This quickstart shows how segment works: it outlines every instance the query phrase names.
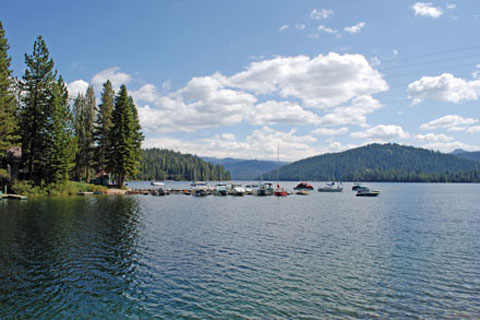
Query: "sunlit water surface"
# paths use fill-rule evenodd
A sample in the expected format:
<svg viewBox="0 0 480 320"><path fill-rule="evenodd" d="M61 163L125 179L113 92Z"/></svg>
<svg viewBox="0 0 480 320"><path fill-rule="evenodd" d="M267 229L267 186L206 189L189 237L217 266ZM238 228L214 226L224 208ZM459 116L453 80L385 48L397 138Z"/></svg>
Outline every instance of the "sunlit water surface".
<svg viewBox="0 0 480 320"><path fill-rule="evenodd" d="M271 318L475 318L480 316L480 184L370 184L381 191L379 198L357 198L351 190L350 183L341 194L312 192L309 196L292 195L285 198L248 196L242 197L196 197L181 195L159 196L111 196L58 198L0 202L0 318L26 317L37 318L250 318L254 317ZM143 187L148 184L131 182L131 186ZM181 183L170 183L165 187L178 187ZM291 190L294 183L282 183Z"/></svg>

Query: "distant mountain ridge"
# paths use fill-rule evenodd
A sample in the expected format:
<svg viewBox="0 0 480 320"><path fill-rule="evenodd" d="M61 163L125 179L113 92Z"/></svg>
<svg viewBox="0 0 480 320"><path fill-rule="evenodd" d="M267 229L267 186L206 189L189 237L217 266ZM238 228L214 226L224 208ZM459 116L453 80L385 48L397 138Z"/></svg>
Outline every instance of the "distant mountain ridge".
<svg viewBox="0 0 480 320"><path fill-rule="evenodd" d="M202 159L215 165L219 165L223 166L226 170L230 172L232 179L237 180L254 180L259 178L263 173L275 170L280 167L288 164L288 162L281 162L261 160L252 160L233 158L223 158L205 157L201 157Z"/></svg>
<svg viewBox="0 0 480 320"><path fill-rule="evenodd" d="M372 144L338 153L325 154L297 161L283 167L279 171L281 180L312 180L322 181L335 179L337 172L344 181L380 181L403 182L480 182L480 163L459 157L458 155L446 154L425 149L395 144ZM265 179L275 179L278 174L275 170L263 175Z"/></svg>
<svg viewBox="0 0 480 320"><path fill-rule="evenodd" d="M471 152L460 149L457 149L450 153L460 158L471 160L478 161L480 162L480 151L477 151Z"/></svg>

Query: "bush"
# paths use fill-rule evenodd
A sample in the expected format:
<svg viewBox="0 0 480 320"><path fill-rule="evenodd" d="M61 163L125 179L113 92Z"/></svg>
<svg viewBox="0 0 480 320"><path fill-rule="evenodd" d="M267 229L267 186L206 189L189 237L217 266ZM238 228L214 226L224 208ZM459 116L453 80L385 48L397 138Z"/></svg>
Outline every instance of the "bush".
<svg viewBox="0 0 480 320"><path fill-rule="evenodd" d="M29 181L16 181L12 187L12 191L17 194L19 194L33 197L48 196L58 196L75 195L80 192L105 192L107 187L71 181L67 181L62 183L43 185L39 186L35 186Z"/></svg>

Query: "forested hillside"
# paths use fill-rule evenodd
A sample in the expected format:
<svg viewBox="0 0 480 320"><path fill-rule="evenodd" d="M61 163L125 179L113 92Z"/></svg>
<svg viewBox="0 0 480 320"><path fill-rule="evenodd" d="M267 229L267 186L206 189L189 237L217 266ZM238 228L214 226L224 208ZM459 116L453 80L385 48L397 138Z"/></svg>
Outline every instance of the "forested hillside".
<svg viewBox="0 0 480 320"><path fill-rule="evenodd" d="M178 180L209 180L222 181L231 179L230 173L224 169L222 165L215 165L207 162L194 155L181 153L163 149L154 148L144 150L142 163L140 171L136 178L140 180L163 180L167 179Z"/></svg>
<svg viewBox="0 0 480 320"><path fill-rule="evenodd" d="M367 146L349 150L344 152L317 156L295 162L280 168L280 180L328 180L335 179L336 174L344 181L377 181L408 182L480 182L480 163L473 161L459 158L453 155L440 153L429 150L395 144L372 144ZM277 171L271 171L263 178L276 179Z"/></svg>
<svg viewBox="0 0 480 320"><path fill-rule="evenodd" d="M477 161L480 161L480 151L470 152L461 150L463 151L458 151L452 154L460 158Z"/></svg>

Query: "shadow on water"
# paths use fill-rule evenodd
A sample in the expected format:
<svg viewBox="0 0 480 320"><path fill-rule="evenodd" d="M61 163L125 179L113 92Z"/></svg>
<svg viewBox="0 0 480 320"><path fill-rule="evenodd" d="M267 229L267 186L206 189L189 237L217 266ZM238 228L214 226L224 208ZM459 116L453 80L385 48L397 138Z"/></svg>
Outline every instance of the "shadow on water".
<svg viewBox="0 0 480 320"><path fill-rule="evenodd" d="M134 261L137 254L137 245L141 240L141 218L137 200L130 197L98 197L86 198L67 198L35 199L27 202L3 201L0 206L0 318L14 314L19 317L67 317L73 314L82 317L94 317L107 312L111 316L127 316L134 313L138 316L141 312L129 298L129 292L135 289L135 268Z"/></svg>

